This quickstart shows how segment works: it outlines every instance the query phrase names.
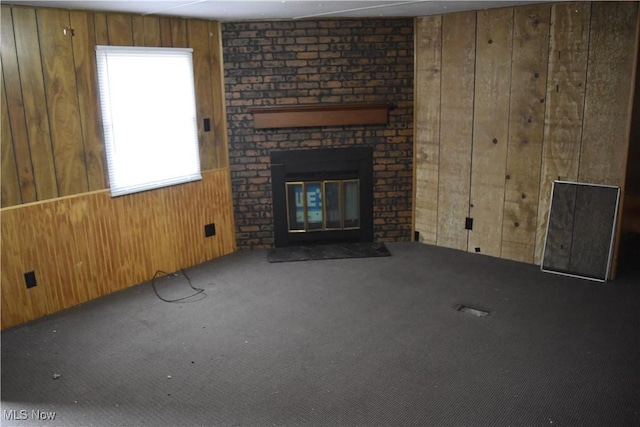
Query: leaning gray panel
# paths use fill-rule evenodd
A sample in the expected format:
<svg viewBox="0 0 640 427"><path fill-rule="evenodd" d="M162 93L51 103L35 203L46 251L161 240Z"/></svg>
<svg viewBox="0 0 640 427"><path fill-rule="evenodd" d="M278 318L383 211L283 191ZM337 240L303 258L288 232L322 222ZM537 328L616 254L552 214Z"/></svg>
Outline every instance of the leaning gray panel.
<svg viewBox="0 0 640 427"><path fill-rule="evenodd" d="M606 281L609 271L611 257L613 233L614 232L620 191L619 187L571 182L555 181L553 186L550 211L542 265L544 271L586 278L591 280Z"/></svg>

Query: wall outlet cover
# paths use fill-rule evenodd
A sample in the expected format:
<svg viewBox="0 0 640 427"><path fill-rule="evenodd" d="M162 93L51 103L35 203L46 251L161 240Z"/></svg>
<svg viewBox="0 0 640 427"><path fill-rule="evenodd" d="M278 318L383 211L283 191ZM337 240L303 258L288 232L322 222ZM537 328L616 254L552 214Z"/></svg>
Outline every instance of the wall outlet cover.
<svg viewBox="0 0 640 427"><path fill-rule="evenodd" d="M28 289L37 286L36 276L34 271L29 271L31 272L27 272L24 274L26 287Z"/></svg>
<svg viewBox="0 0 640 427"><path fill-rule="evenodd" d="M208 237L215 236L216 232L215 227L215 223L213 223L205 225L204 229L205 233L205 237Z"/></svg>

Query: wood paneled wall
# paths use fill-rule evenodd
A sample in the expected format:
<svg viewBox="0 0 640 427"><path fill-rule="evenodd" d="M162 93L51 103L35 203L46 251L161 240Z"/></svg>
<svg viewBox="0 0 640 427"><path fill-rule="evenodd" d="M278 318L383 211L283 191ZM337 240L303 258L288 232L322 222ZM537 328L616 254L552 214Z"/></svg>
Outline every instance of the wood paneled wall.
<svg viewBox="0 0 640 427"><path fill-rule="evenodd" d="M638 2L579 2L525 6L420 18L416 19L415 164L416 174L414 208L416 230L422 242L531 263L540 263L547 220L552 182L557 179L615 185L624 184L628 143L629 106L636 53ZM465 217L473 218L473 230L465 230Z"/></svg>
<svg viewBox="0 0 640 427"><path fill-rule="evenodd" d="M627 159L627 166L624 194L621 231L624 233L635 233L640 234L640 168L630 165L640 165L640 71L640 52L637 52L636 63L635 88L633 96L629 147Z"/></svg>
<svg viewBox="0 0 640 427"><path fill-rule="evenodd" d="M95 44L163 47L192 47L193 54L201 163L203 171L228 166L220 28L218 22L164 17L11 6L3 5L1 17L2 107L2 137L1 206L6 207L108 188L108 184L96 73ZM204 132L203 118L211 119L211 131Z"/></svg>
<svg viewBox="0 0 640 427"><path fill-rule="evenodd" d="M2 325L3 329L35 319L150 279L157 270L172 272L233 252L235 248L232 204L229 192L229 174L226 168L204 172L202 181L114 198L105 190L2 209L0 244L2 248L1 259ZM26 289L24 273L34 270L38 286ZM204 238L204 224L215 223L217 235Z"/></svg>
<svg viewBox="0 0 640 427"><path fill-rule="evenodd" d="M235 251L235 243L231 189L228 161L220 30L218 22L147 16L11 6L3 5L1 19L1 168L1 255L2 329L10 327L150 279L156 270L174 271ZM192 47L203 181L115 198L109 195L96 74L95 44ZM24 273L35 270L38 286L26 290ZM204 224L216 223L216 237L204 238ZM211 118L212 130L204 133L203 118Z"/></svg>

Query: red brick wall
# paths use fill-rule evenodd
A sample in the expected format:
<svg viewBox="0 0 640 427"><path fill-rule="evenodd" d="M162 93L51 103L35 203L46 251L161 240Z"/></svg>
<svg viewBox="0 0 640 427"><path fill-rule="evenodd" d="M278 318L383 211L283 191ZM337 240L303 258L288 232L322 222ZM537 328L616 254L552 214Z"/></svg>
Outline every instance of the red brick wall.
<svg viewBox="0 0 640 427"><path fill-rule="evenodd" d="M413 19L351 19L333 20L317 20L223 23L222 32L228 130L237 242L239 248L264 248L273 246L273 230L269 154L271 149L309 149L319 147L372 146L374 150L374 235L377 241L410 241L411 220L413 121ZM249 107L284 104L333 103L337 102L385 102L393 105L387 125L376 125L308 128L254 129Z"/></svg>

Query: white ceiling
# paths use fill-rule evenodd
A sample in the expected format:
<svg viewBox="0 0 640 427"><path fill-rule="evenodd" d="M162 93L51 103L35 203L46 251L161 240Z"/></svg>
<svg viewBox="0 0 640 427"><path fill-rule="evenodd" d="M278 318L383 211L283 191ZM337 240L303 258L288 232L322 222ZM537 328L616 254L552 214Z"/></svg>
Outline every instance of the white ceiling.
<svg viewBox="0 0 640 427"><path fill-rule="evenodd" d="M455 0L441 1L419 0L391 0L379 1L357 0L353 1L329 0L320 1L302 0L187 0L180 1L170 0L102 0L98 1L88 0L61 0L49 1L27 0L2 0L2 3L22 5L71 9L82 9L98 11L164 15L225 21L321 18L326 17L355 17L359 18L376 17L409 17L433 15L469 10L475 10L535 3L548 3L548 0L518 1L461 1Z"/></svg>

